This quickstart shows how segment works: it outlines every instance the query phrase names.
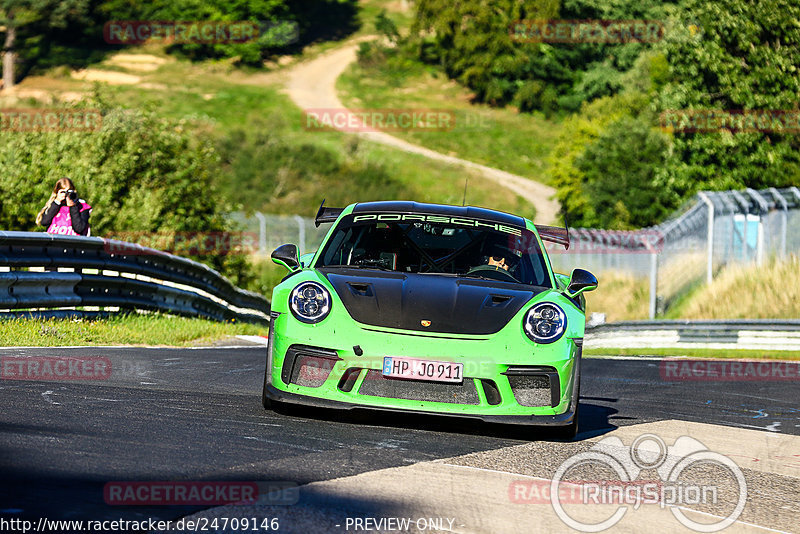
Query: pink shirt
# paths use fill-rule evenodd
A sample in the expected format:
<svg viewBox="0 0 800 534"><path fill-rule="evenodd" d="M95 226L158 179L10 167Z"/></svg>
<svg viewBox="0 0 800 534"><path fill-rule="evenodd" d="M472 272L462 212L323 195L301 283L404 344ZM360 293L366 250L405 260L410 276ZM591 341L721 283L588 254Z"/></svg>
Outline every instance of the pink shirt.
<svg viewBox="0 0 800 534"><path fill-rule="evenodd" d="M73 230L71 222L70 209L66 204L61 206L59 212L54 217L47 231L48 233L64 235L80 235ZM88 210L91 212L91 206L84 202L80 201L80 213ZM86 235L90 235L90 228L87 228Z"/></svg>

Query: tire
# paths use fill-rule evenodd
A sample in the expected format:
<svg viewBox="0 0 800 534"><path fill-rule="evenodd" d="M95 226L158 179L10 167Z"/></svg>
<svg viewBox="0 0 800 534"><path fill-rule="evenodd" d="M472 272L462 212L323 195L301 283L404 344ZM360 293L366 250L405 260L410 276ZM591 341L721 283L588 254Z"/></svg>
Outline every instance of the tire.
<svg viewBox="0 0 800 534"><path fill-rule="evenodd" d="M580 404L580 368L578 368L575 387L577 388L575 410L572 422L567 426L558 428L555 433L555 437L563 440L572 441L576 436L578 432Z"/></svg>
<svg viewBox="0 0 800 534"><path fill-rule="evenodd" d="M262 406L267 410L274 410L275 406L273 401L267 396L267 374L269 370L267 369L265 372L264 381L262 389Z"/></svg>
<svg viewBox="0 0 800 534"><path fill-rule="evenodd" d="M557 439L571 441L575 438L578 432L579 410L579 402L575 409L575 413L573 417L573 421L567 426L558 428L555 432L555 436Z"/></svg>

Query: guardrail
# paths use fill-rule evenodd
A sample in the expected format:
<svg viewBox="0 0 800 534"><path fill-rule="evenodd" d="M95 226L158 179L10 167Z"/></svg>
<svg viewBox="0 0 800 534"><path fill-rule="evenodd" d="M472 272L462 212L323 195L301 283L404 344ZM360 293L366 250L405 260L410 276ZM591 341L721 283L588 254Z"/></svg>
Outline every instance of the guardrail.
<svg viewBox="0 0 800 534"><path fill-rule="evenodd" d="M637 349L660 348L691 348L773 350L800 350L800 320L673 320L669 321L638 321L611 323L586 328L584 344L588 348L626 348Z"/></svg>
<svg viewBox="0 0 800 534"><path fill-rule="evenodd" d="M261 295L237 288L226 278L207 266L191 260L135 244L95 237L67 236L30 232L0 232L0 281L0 310L27 310L45 308L108 307L130 310L160 311L178 315L201 317L222 321L234 319L249 322L268 323L271 303Z"/></svg>

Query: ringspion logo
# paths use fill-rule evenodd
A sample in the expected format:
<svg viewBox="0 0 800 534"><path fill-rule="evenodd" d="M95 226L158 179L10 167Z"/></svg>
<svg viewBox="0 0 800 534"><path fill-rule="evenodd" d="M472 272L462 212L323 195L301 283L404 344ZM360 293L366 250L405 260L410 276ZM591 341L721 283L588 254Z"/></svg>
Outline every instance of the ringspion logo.
<svg viewBox="0 0 800 534"><path fill-rule="evenodd" d="M571 456L557 468L550 483L549 500L555 512L566 525L579 532L600 532L617 525L630 510L637 511L641 505L656 505L662 508L668 508L677 521L687 528L700 532L716 532L729 526L739 518L747 501L747 486L742 470L727 456L710 450L699 441L689 436L680 436L670 447L656 434L642 434L627 447L615 436L604 438L588 450ZM723 504L729 512L726 516L713 516L716 522L700 522L685 513L686 507ZM613 472L615 480L585 481L585 472ZM602 509L602 513L587 517L580 513L589 510L585 505L617 505ZM638 480L643 472L656 472L658 480ZM562 490L565 484L573 484L579 488L579 496ZM704 477L697 477L698 470L708 474Z"/></svg>

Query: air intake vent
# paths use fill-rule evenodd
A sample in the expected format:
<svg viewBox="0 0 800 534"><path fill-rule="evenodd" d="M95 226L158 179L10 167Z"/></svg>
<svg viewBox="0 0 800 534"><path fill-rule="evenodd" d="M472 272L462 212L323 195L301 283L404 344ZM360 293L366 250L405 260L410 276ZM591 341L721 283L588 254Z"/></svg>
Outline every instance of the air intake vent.
<svg viewBox="0 0 800 534"><path fill-rule="evenodd" d="M560 399L560 380L557 370L550 366L511 366L503 374L507 376L515 398L518 403L523 406L558 406Z"/></svg>
<svg viewBox="0 0 800 534"><path fill-rule="evenodd" d="M379 370L369 370L359 389L358 393L362 395L411 400L473 405L479 405L479 398L473 379L465 378L463 384L442 383L385 378Z"/></svg>
<svg viewBox="0 0 800 534"><path fill-rule="evenodd" d="M284 382L307 387L320 387L327 379L335 365L340 359L335 351L328 349L298 345L293 345L287 351L283 364L281 377Z"/></svg>

